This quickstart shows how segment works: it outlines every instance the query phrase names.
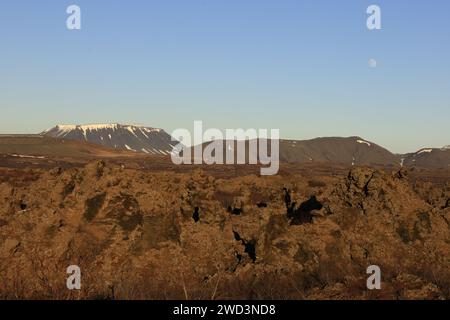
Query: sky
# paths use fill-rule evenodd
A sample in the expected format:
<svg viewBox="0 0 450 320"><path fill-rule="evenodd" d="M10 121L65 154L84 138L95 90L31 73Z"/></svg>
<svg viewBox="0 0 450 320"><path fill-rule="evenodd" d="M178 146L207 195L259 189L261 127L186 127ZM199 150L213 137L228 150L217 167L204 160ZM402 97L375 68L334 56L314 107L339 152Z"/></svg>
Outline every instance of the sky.
<svg viewBox="0 0 450 320"><path fill-rule="evenodd" d="M280 129L281 137L287 139L305 139L327 136L360 136L398 153L411 152L424 147L440 147L450 144L450 1L364 0L126 0L52 0L0 0L0 133L37 133L57 124L134 123L163 128L170 133L177 128L193 129L193 120L203 120L205 128L249 128ZM367 30L367 7L376 3L381 9L382 30ZM81 30L67 30L67 7L73 3L81 8ZM368 65L371 58L377 62L375 68Z"/></svg>

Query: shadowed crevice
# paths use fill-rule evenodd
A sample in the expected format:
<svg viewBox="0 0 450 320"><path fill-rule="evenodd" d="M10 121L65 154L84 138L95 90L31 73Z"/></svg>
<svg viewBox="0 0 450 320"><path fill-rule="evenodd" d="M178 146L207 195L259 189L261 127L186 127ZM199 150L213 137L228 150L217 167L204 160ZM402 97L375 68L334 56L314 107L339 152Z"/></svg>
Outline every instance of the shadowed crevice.
<svg viewBox="0 0 450 320"><path fill-rule="evenodd" d="M319 202L315 196L311 196L311 198L306 201L302 203L297 207L297 202L292 202L291 195L291 190L284 188L284 201L286 206L287 212L287 216L291 221L291 225L299 225L307 223L312 223L313 219L313 215L310 213L314 210L321 210L323 207L322 203Z"/></svg>
<svg viewBox="0 0 450 320"><path fill-rule="evenodd" d="M248 254L248 255L252 261L252 262L256 262L256 244L257 244L256 240L253 239L249 241L245 241L239 234L239 233L233 230L233 234L236 241L240 241L244 247L244 252ZM242 257L239 254L239 259L238 259L240 262Z"/></svg>
<svg viewBox="0 0 450 320"><path fill-rule="evenodd" d="M195 207L194 210L193 216L192 217L195 222L195 223L199 222L200 217L199 216L199 207Z"/></svg>

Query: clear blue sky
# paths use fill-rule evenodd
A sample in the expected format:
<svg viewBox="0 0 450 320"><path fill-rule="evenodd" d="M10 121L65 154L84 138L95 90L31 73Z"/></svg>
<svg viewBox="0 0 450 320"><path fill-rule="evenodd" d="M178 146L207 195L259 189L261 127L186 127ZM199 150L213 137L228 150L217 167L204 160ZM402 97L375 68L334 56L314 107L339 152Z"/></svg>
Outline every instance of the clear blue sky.
<svg viewBox="0 0 450 320"><path fill-rule="evenodd" d="M304 139L320 136L343 136L358 135L381 144L394 152L414 151L424 146L439 147L450 143L450 1L364 0L155 0L102 1L98 0L48 1L2 0L0 4L0 133L29 133L38 132L59 123L95 123L112 122L139 123L163 128L170 132L176 128L192 128L193 120L203 120L207 127L228 128L280 128L282 138ZM82 31L66 30L66 7L75 3L82 8ZM371 4L378 4L382 10L382 31L369 31L366 27L366 8ZM379 66L370 69L367 61L375 58Z"/></svg>

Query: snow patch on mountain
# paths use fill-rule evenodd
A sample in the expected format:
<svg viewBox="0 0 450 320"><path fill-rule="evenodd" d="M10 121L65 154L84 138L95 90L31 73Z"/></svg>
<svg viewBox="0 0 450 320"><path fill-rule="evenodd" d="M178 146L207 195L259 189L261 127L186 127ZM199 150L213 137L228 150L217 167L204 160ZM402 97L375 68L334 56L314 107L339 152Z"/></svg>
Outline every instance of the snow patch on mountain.
<svg viewBox="0 0 450 320"><path fill-rule="evenodd" d="M128 150L132 151L136 151L136 150L130 147L126 144L125 143L125 148Z"/></svg>
<svg viewBox="0 0 450 320"><path fill-rule="evenodd" d="M416 153L417 155L425 153L430 153L434 150L432 149L423 149L421 150Z"/></svg>
<svg viewBox="0 0 450 320"><path fill-rule="evenodd" d="M371 147L371 143L368 142L364 140L358 139L356 142L360 144L365 144L369 146L370 147Z"/></svg>

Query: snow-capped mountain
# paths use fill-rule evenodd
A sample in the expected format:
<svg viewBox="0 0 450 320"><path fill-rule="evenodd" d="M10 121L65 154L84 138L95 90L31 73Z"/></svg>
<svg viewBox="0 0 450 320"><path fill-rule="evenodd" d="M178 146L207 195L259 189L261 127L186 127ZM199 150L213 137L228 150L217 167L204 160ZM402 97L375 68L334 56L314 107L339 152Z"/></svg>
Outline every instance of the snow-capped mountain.
<svg viewBox="0 0 450 320"><path fill-rule="evenodd" d="M44 136L65 139L84 141L101 145L105 147L121 150L127 150L149 154L158 155L169 155L173 148L178 142L171 140L171 136L162 129L147 127L138 125L116 124L91 124L89 125L58 125L41 133Z"/></svg>

